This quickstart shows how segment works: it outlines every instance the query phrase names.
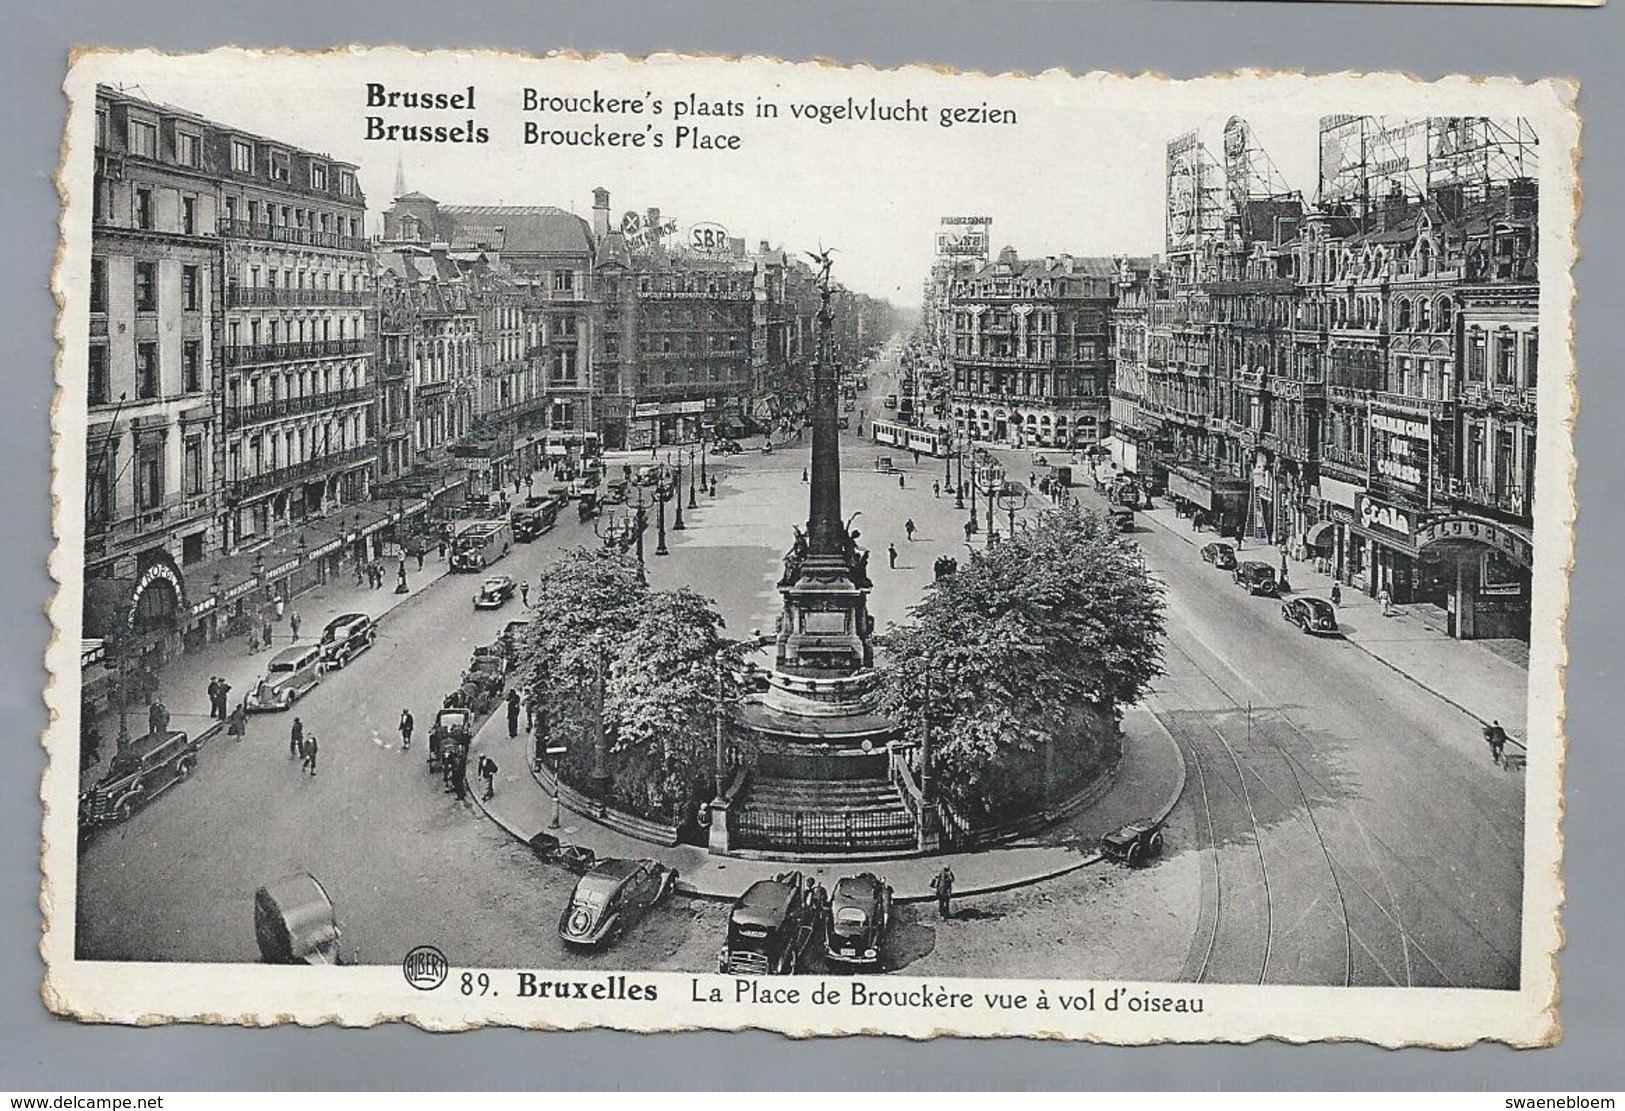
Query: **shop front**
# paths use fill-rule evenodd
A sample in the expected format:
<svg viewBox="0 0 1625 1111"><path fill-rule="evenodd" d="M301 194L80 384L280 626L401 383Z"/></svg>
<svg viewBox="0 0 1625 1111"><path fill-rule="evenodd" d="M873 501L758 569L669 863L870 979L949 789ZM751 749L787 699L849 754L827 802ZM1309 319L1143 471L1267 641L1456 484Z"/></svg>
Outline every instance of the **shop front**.
<svg viewBox="0 0 1625 1111"><path fill-rule="evenodd" d="M1241 535L1245 531L1249 504L1249 485L1237 479L1185 463L1167 464L1167 494L1183 515L1194 516L1227 536Z"/></svg>
<svg viewBox="0 0 1625 1111"><path fill-rule="evenodd" d="M1438 569L1439 577L1447 582L1446 608L1449 634L1459 639L1506 638L1528 641L1530 624L1530 586L1534 547L1530 535L1520 528L1468 515L1454 515L1431 520L1419 528L1410 539L1425 563Z"/></svg>
<svg viewBox="0 0 1625 1111"><path fill-rule="evenodd" d="M1395 604L1425 603L1445 607L1450 596L1455 576L1438 560L1424 558L1412 538L1423 513L1414 507L1382 500L1363 493L1356 497L1355 520L1348 526L1358 550L1355 565L1358 569L1351 581L1374 597L1386 592Z"/></svg>
<svg viewBox="0 0 1625 1111"><path fill-rule="evenodd" d="M626 450L646 450L661 446L696 443L709 433L715 400L695 400L638 404L634 409L627 431Z"/></svg>

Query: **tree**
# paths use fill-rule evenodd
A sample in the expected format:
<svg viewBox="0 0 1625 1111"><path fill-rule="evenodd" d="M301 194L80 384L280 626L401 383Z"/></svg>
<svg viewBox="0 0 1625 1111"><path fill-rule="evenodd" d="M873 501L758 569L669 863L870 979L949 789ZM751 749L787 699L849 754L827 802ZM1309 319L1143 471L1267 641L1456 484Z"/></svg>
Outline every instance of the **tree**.
<svg viewBox="0 0 1625 1111"><path fill-rule="evenodd" d="M1159 670L1164 626L1160 588L1146 575L1137 547L1118 536L1095 514L1075 508L1048 511L1036 524L988 552L975 554L968 566L932 585L905 623L888 634L882 671L882 704L913 740L930 728L938 785L954 812L971 821L1003 821L1046 803L1049 786L1076 780L1115 750L1117 710L1140 699Z"/></svg>
<svg viewBox="0 0 1625 1111"><path fill-rule="evenodd" d="M722 652L730 686L738 649L720 635L724 622L709 600L689 590L653 591L639 579L636 562L621 553L579 552L544 570L532 591L536 614L523 638L519 661L524 684L540 699L553 739L568 744L559 767L567 783L588 787L594 760L589 728L597 711L599 663L604 665L603 721L608 747L612 803L638 816L680 824L693 814L710 775L718 652Z"/></svg>

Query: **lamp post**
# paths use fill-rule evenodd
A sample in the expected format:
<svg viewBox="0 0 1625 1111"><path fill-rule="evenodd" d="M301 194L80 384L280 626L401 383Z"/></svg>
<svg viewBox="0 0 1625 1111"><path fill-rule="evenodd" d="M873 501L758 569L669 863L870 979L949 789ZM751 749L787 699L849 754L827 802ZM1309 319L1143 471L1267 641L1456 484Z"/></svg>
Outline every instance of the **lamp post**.
<svg viewBox="0 0 1625 1111"><path fill-rule="evenodd" d="M964 498L964 451L968 437L963 434L956 432L954 443L954 451L957 467L958 482L955 486L956 502L956 508L962 510L966 508Z"/></svg>
<svg viewBox="0 0 1625 1111"><path fill-rule="evenodd" d="M675 519L673 527L675 531L682 531L686 529L683 517L682 476L681 452L679 452L674 477L674 482L671 488L675 506Z"/></svg>
<svg viewBox="0 0 1625 1111"><path fill-rule="evenodd" d="M592 727L593 753L593 764L591 774L597 798L607 799L611 777L608 765L608 748L604 723L604 709L607 662L607 650L600 644L594 650L595 679Z"/></svg>
<svg viewBox="0 0 1625 1111"><path fill-rule="evenodd" d="M702 438L700 444L700 466L699 479L702 487L708 487L707 460L707 442Z"/></svg>
<svg viewBox="0 0 1625 1111"><path fill-rule="evenodd" d="M991 548L996 542L997 533L995 511L995 502L996 492L1001 488L1003 479L1002 469L990 462L985 469L987 480L987 524L986 547Z"/></svg>
<svg viewBox="0 0 1625 1111"><path fill-rule="evenodd" d="M667 492L666 477L663 466L657 478L654 499L656 504L657 524L657 543L655 551L656 556L669 556L666 540L665 513L665 503L667 499Z"/></svg>
<svg viewBox="0 0 1625 1111"><path fill-rule="evenodd" d="M646 511L643 488L639 486L634 523L636 554L639 570L640 580L646 578L645 564L644 533L646 526Z"/></svg>
<svg viewBox="0 0 1625 1111"><path fill-rule="evenodd" d="M688 505L690 509L697 508L694 462L695 450L691 447L688 452L689 460L689 484Z"/></svg>
<svg viewBox="0 0 1625 1111"><path fill-rule="evenodd" d="M727 760L724 739L724 652L720 648L715 654L714 752L715 758L714 785L713 799L721 799L726 788L727 772Z"/></svg>
<svg viewBox="0 0 1625 1111"><path fill-rule="evenodd" d="M1009 537L1014 540L1016 528L1016 514L1019 509L1025 509L1030 493L1024 489L1018 491L1007 488L1001 491L998 499L1001 507L1008 512L1009 522Z"/></svg>

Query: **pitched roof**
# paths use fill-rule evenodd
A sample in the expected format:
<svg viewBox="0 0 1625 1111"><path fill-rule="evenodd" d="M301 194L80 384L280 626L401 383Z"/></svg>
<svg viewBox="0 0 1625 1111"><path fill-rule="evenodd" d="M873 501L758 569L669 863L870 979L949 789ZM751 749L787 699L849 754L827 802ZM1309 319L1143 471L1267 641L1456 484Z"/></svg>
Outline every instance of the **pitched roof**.
<svg viewBox="0 0 1625 1111"><path fill-rule="evenodd" d="M553 206L440 205L439 211L453 227L447 238L452 248L463 249L483 245L491 246L506 255L536 253L559 254L592 254L593 246L590 228L586 220Z"/></svg>

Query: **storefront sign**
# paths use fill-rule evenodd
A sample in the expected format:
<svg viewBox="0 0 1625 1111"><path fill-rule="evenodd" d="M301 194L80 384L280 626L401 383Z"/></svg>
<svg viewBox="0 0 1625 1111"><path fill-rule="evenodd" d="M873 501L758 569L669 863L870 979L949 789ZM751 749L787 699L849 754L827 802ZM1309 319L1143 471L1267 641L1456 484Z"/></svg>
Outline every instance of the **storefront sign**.
<svg viewBox="0 0 1625 1111"><path fill-rule="evenodd" d="M173 591L177 613L187 609L186 596L183 583L178 571L168 559L164 558L149 565L138 577L132 590L129 612L133 621L136 614L140 613L144 595L151 586L160 581L168 583Z"/></svg>
<svg viewBox="0 0 1625 1111"><path fill-rule="evenodd" d="M1355 507L1357 498L1364 492L1362 487L1352 483L1322 475L1318 481L1319 495L1322 501L1343 507L1352 511Z"/></svg>
<svg viewBox="0 0 1625 1111"><path fill-rule="evenodd" d="M1168 490L1171 495L1182 498L1205 510L1212 510L1212 495L1210 490L1200 484L1170 470L1168 477Z"/></svg>
<svg viewBox="0 0 1625 1111"><path fill-rule="evenodd" d="M704 412L707 407L706 400L657 403L645 403L637 405L633 412L634 419L652 419L667 415L684 415Z"/></svg>
<svg viewBox="0 0 1625 1111"><path fill-rule="evenodd" d="M1361 525L1368 530L1389 533L1409 543L1412 533L1412 523L1409 513L1394 506L1379 502L1362 493L1357 499L1356 514Z"/></svg>
<svg viewBox="0 0 1625 1111"><path fill-rule="evenodd" d="M1414 534L1412 541L1418 549L1435 543L1453 541L1471 541L1490 547L1523 567L1533 569L1533 545L1529 538L1507 526L1483 519L1468 517L1446 517L1429 523Z"/></svg>
<svg viewBox="0 0 1625 1111"><path fill-rule="evenodd" d="M1392 481L1420 490L1424 488L1428 480L1428 468L1431 455L1432 427L1428 420L1373 411L1370 417L1370 455L1374 472Z"/></svg>

